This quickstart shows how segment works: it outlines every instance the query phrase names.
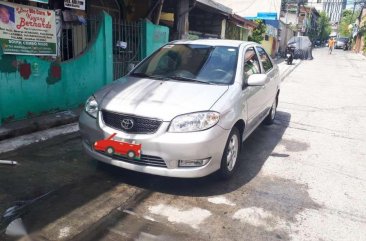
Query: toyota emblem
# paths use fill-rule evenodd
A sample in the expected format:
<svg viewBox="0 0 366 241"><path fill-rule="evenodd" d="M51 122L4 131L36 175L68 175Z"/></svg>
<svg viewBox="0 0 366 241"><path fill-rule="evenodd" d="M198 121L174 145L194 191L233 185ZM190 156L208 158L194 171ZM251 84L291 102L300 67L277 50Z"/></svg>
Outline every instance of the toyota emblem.
<svg viewBox="0 0 366 241"><path fill-rule="evenodd" d="M123 119L121 122L121 125L123 129L128 130L132 129L134 125L134 121L132 119L126 118L127 119Z"/></svg>

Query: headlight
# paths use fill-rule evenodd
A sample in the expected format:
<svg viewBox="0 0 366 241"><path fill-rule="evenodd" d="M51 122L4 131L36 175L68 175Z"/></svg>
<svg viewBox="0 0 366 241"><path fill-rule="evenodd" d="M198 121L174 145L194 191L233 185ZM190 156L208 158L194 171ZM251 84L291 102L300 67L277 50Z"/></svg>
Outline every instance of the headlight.
<svg viewBox="0 0 366 241"><path fill-rule="evenodd" d="M208 111L210 112L202 112L187 114L175 117L172 121L170 126L169 128L169 132L191 132L205 130L210 128L217 124L219 120L220 115L216 112Z"/></svg>
<svg viewBox="0 0 366 241"><path fill-rule="evenodd" d="M90 96L86 102L85 107L86 114L87 113L91 116L95 118L97 118L98 108L98 104L94 97L95 96L91 96L91 98Z"/></svg>

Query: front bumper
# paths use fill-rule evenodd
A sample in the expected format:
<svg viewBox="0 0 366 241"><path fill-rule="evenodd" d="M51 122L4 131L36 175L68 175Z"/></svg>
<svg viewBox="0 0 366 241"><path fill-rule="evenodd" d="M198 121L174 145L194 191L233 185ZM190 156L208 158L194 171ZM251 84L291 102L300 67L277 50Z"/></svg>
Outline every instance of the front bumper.
<svg viewBox="0 0 366 241"><path fill-rule="evenodd" d="M167 132L169 122L164 122L156 133L152 134L128 134L118 130L110 128L104 124L100 117L96 120L83 112L80 117L79 124L80 130L83 140L83 145L86 152L90 156L100 161L116 166L135 171L158 175L171 177L192 178L206 176L218 170L220 166L223 153L230 130L226 130L217 125L207 130L203 131L187 133L171 133ZM159 157L164 160L167 167L157 167L145 165L139 165L119 160L95 151L92 147L94 142L106 138L115 132L117 137L122 140L133 141L142 145L142 154L152 156ZM210 157L211 159L206 165L199 167L178 167L179 160L187 160L204 159Z"/></svg>

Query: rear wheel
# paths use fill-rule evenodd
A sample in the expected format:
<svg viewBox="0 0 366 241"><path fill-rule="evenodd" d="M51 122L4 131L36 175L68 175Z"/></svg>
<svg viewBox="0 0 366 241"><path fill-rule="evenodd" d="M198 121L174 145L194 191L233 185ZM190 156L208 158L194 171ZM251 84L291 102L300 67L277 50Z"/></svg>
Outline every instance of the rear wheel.
<svg viewBox="0 0 366 241"><path fill-rule="evenodd" d="M264 122L266 125L270 125L273 124L276 116L277 111L278 99L278 95L277 95L272 105L271 109L269 113L264 121Z"/></svg>
<svg viewBox="0 0 366 241"><path fill-rule="evenodd" d="M221 179L229 179L233 174L236 169L240 151L241 143L240 133L238 129L234 126L230 133L225 148L223 156L221 161L221 165L218 173Z"/></svg>
<svg viewBox="0 0 366 241"><path fill-rule="evenodd" d="M109 155L113 155L115 151L113 147L107 147L106 149L106 153Z"/></svg>

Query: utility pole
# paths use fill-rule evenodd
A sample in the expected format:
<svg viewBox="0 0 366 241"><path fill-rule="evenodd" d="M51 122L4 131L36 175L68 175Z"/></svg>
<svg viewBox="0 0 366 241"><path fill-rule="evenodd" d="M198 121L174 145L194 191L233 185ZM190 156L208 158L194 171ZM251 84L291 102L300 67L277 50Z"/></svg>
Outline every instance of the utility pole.
<svg viewBox="0 0 366 241"><path fill-rule="evenodd" d="M174 39L186 39L188 38L189 20L188 22L189 10L190 10L189 5L190 1L188 0L178 0L176 5L175 8L174 27L176 31Z"/></svg>
<svg viewBox="0 0 366 241"><path fill-rule="evenodd" d="M296 16L297 20L297 29L298 31L297 36L300 36L300 32L298 27L299 25L299 20L300 6L300 1L302 0L297 0Z"/></svg>

